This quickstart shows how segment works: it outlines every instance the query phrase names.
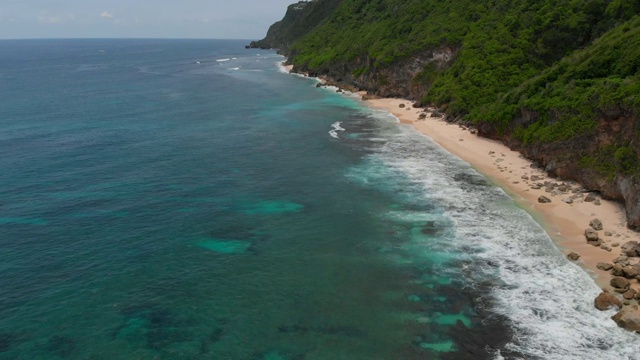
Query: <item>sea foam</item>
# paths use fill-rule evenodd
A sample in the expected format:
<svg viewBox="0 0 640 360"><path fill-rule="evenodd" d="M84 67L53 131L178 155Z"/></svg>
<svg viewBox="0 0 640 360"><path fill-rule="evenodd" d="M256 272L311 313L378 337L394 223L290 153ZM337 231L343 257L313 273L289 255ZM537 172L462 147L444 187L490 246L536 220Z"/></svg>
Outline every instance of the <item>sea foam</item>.
<svg viewBox="0 0 640 360"><path fill-rule="evenodd" d="M419 196L439 205L444 211L444 216L455 224L450 251L460 254L469 254L475 270L467 275L470 287L490 280L495 284L487 302L492 311L508 317L516 334L504 350L524 354L529 358L552 359L638 359L637 336L620 328L610 318L614 311L600 312L593 307L593 299L601 291L588 274L565 258L545 232L528 213L521 209L500 189L492 185L466 163L449 154L426 137L403 125L395 125L399 128L384 136L390 139L375 155L388 167L402 171L409 179L413 189L411 196ZM394 121L389 115L387 121Z"/></svg>

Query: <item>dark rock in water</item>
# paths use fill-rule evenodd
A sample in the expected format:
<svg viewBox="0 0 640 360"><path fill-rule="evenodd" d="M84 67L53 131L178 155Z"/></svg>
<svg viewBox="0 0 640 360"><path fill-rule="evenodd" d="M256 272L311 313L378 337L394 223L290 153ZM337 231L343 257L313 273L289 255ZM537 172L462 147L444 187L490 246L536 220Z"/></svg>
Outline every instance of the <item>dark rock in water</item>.
<svg viewBox="0 0 640 360"><path fill-rule="evenodd" d="M602 263L602 262L597 264L597 268L604 271L608 271L612 269L613 267L613 265L609 263Z"/></svg>
<svg viewBox="0 0 640 360"><path fill-rule="evenodd" d="M455 181L464 182L474 185L481 186L487 186L488 184L486 180L486 179L479 175L464 173L459 173L454 175L454 179Z"/></svg>
<svg viewBox="0 0 640 360"><path fill-rule="evenodd" d="M338 326L329 326L325 327L321 326L317 327L309 327L297 325L293 325L291 326L279 326L278 328L279 332L286 334L305 334L309 332L319 333L325 335L337 335L349 337L361 337L366 334L358 328L346 326L342 327Z"/></svg>
<svg viewBox="0 0 640 360"><path fill-rule="evenodd" d="M3 333L1 334L0 335L0 353L8 351L9 349L13 344L16 338L16 336L12 334Z"/></svg>
<svg viewBox="0 0 640 360"><path fill-rule="evenodd" d="M596 219L591 220L589 224L594 230L601 230L603 229L603 225L601 221L602 220Z"/></svg>
<svg viewBox="0 0 640 360"><path fill-rule="evenodd" d="M269 350L262 352L255 352L247 359L252 360L268 360L275 359L298 360L302 360L306 359L306 356L303 352L302 354L298 353L292 353L288 351L276 350Z"/></svg>
<svg viewBox="0 0 640 360"><path fill-rule="evenodd" d="M619 312L615 315L612 318L619 326L628 330L635 331L640 331L640 310L637 305L626 307Z"/></svg>
<svg viewBox="0 0 640 360"><path fill-rule="evenodd" d="M213 329L211 333L209 334L208 339L209 342L214 343L220 341L220 340L224 334L224 329L221 327L215 327L217 328Z"/></svg>
<svg viewBox="0 0 640 360"><path fill-rule="evenodd" d="M629 280L619 276L616 276L611 279L610 284L613 287L617 289L625 289L629 288L630 284Z"/></svg>
<svg viewBox="0 0 640 360"><path fill-rule="evenodd" d="M310 328L306 327L297 325L292 325L294 326L279 326L278 328L279 332L287 334L292 333L299 333L303 334L308 332Z"/></svg>
<svg viewBox="0 0 640 360"><path fill-rule="evenodd" d="M317 88L318 88L322 87L322 83L318 83L314 86Z"/></svg>
<svg viewBox="0 0 640 360"><path fill-rule="evenodd" d="M168 347L175 343L185 342L193 340L192 327L189 320L157 305L152 303L125 306L120 310L121 314L125 316L125 321L114 333L114 337L118 338L132 336L145 338L147 347L153 349L163 349Z"/></svg>
<svg viewBox="0 0 640 360"><path fill-rule="evenodd" d="M47 350L54 354L64 358L69 357L76 349L77 341L71 338L65 336L59 335L55 335L48 339Z"/></svg>
<svg viewBox="0 0 640 360"><path fill-rule="evenodd" d="M577 261L580 257L580 255L574 252L572 252L567 255L567 258L573 261Z"/></svg>
<svg viewBox="0 0 640 360"><path fill-rule="evenodd" d="M337 335L349 337L362 337L366 334L358 328L346 326L342 327L341 326L335 327L331 326L329 327L319 327L313 328L314 331L322 334L329 335Z"/></svg>
<svg viewBox="0 0 640 360"><path fill-rule="evenodd" d="M607 310L613 307L622 308L622 302L614 295L610 293L606 292L602 292L601 294L596 297L594 301L594 305L597 309L602 311Z"/></svg>
<svg viewBox="0 0 640 360"><path fill-rule="evenodd" d="M435 221L430 221L426 223L422 229L421 232L426 235L433 235L438 233L439 232L439 228L437 226Z"/></svg>

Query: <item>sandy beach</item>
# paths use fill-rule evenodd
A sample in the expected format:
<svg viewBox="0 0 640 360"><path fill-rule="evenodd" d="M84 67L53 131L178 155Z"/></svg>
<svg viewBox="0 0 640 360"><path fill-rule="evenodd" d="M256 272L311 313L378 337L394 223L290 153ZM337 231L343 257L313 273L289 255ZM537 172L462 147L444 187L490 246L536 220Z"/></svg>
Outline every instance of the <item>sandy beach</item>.
<svg viewBox="0 0 640 360"><path fill-rule="evenodd" d="M549 177L543 170L535 168L530 161L501 143L475 135L472 130L447 122L427 111L427 116L422 115L423 109L414 108L409 100L384 98L364 101L370 107L391 112L404 124L413 126L419 131L432 139L449 152L468 162L473 167L503 189L510 195L541 224L560 249L566 254L574 252L581 256L576 262L592 275L599 286L605 289L610 289L610 273L597 268L597 263L612 263L620 254L620 246L631 240L638 240L639 235L627 228L624 209L620 204L598 198L594 201L584 201L586 195L577 183ZM603 244L599 247L588 244L585 237L585 229L589 228L592 219L600 219L604 228L598 232ZM537 200L543 195L552 201L548 203L541 203ZM638 282L633 280L631 287L640 289ZM549 188L548 183L555 184L554 190Z"/></svg>

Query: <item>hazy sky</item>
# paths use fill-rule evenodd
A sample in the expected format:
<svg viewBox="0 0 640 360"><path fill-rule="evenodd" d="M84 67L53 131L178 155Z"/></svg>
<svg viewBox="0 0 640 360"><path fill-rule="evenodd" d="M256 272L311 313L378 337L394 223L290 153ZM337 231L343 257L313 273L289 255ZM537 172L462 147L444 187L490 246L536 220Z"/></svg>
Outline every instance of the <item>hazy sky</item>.
<svg viewBox="0 0 640 360"><path fill-rule="evenodd" d="M110 0L106 1L88 0L0 0L0 39L29 38L84 38L88 37L111 38L127 37L148 38L211 38L256 39L264 37L269 25L283 17L287 6L298 0Z"/></svg>

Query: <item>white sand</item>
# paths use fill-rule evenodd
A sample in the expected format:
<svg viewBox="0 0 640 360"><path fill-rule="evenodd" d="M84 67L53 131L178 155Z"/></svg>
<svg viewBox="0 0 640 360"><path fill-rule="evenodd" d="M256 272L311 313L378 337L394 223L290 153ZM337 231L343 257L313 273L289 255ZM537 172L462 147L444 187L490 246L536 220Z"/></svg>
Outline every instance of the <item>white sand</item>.
<svg viewBox="0 0 640 360"><path fill-rule="evenodd" d="M580 194L573 204L567 204L561 200L574 194L570 193L555 196L546 192L544 187L538 190L531 189L531 184L549 181L563 184L561 180L550 178L541 170L531 168L531 162L525 159L517 152L511 150L500 142L480 137L461 127L430 116L425 119L418 118L423 109L412 108L412 103L408 100L383 98L364 101L373 108L389 111L399 118L402 123L411 125L432 139L446 150L471 164L475 169L485 175L509 194L526 210L536 218L564 253L575 252L581 256L578 263L592 275L600 287L609 288L610 273L597 269L597 263L602 262L612 263L612 260L620 255L620 248L611 246L616 243L621 245L630 240L639 240L640 236L626 227L625 211L620 204L600 199L601 205L583 201L585 194ZM601 219L604 227L599 233L606 246L613 247L611 252L587 244L583 231L589 227L589 222L595 218ZM551 199L552 203L540 204L537 198L542 195ZM533 175L541 176L542 180L530 181L521 177ZM632 283L634 288L640 289L639 285L635 279ZM613 236L604 236L605 231L611 232ZM572 188L576 188L579 184L571 183ZM405 108L399 108L400 104L405 104Z"/></svg>

